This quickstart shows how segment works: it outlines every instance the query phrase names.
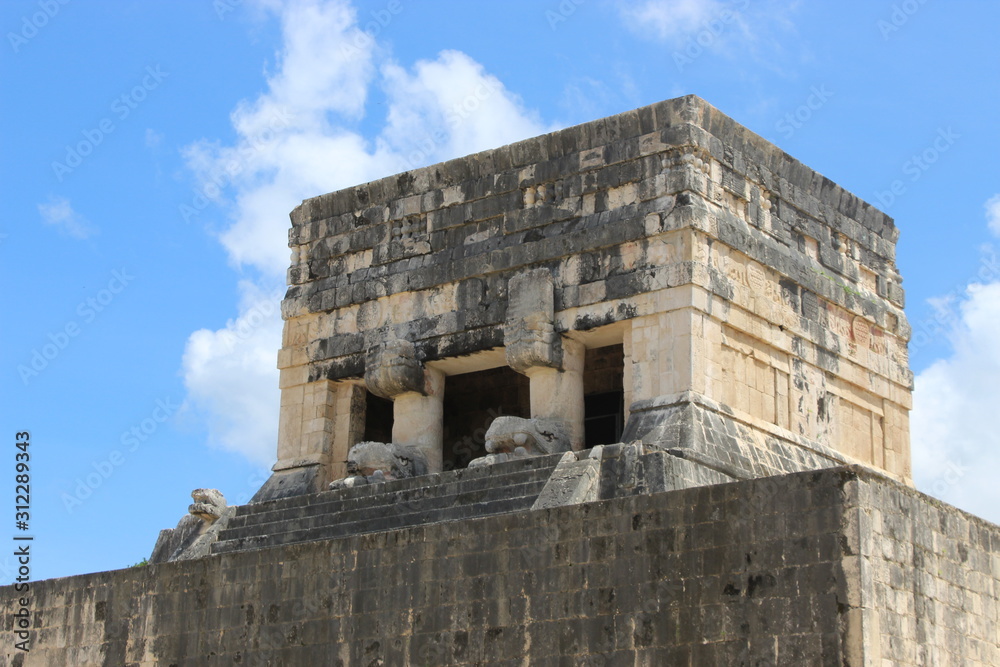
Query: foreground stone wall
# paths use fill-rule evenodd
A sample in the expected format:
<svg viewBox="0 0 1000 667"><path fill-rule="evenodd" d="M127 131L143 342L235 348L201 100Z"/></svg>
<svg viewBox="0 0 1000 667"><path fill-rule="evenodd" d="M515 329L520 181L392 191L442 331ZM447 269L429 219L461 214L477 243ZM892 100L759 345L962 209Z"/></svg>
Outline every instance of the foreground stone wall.
<svg viewBox="0 0 1000 667"><path fill-rule="evenodd" d="M842 468L527 512L33 583L35 622L30 653L20 655L4 642L1 665L448 665L663 665L667 664L842 665L1000 665L1000 529L860 468ZM10 632L17 594L9 586L0 590L6 633Z"/></svg>
<svg viewBox="0 0 1000 667"><path fill-rule="evenodd" d="M857 461L909 480L908 422L911 378L905 349L909 334L895 259L896 230L891 219L695 97L685 97L308 200L292 212L290 285L282 310L286 320L280 360L282 392L277 472L318 466L314 489L343 474L342 462L364 428L356 393L370 389L396 400L397 417L419 429L432 459L438 454L441 377L509 364L533 379L533 416L564 418L579 448L580 388L571 379L586 350L621 343L625 352L624 387L628 437L652 442L670 432L679 409L690 428L710 426L701 442L687 443L724 459L731 449L749 474L771 474ZM728 440L735 434L744 449L737 452Z"/></svg>
<svg viewBox="0 0 1000 667"><path fill-rule="evenodd" d="M997 526L933 500L892 485L860 483L850 500L846 516L851 541L844 562L846 575L857 579L851 604L861 601L861 608L853 612L863 628L866 655L873 664L914 665L1000 665L1000 531Z"/></svg>

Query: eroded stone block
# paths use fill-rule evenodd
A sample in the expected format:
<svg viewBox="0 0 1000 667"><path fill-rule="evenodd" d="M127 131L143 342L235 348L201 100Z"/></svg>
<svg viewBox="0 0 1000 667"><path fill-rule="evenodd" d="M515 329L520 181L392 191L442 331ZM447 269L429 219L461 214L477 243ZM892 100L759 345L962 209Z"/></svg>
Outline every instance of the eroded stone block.
<svg viewBox="0 0 1000 667"><path fill-rule="evenodd" d="M507 363L514 370L524 373L535 367L562 368L562 347L560 338L554 327L554 286L551 272L545 269L525 271L511 278L508 285L508 301L507 316L504 326L504 340Z"/></svg>
<svg viewBox="0 0 1000 667"><path fill-rule="evenodd" d="M365 382L369 391L384 398L393 398L405 392L424 393L424 369L416 354L415 346L409 341L392 338L369 348L365 363Z"/></svg>

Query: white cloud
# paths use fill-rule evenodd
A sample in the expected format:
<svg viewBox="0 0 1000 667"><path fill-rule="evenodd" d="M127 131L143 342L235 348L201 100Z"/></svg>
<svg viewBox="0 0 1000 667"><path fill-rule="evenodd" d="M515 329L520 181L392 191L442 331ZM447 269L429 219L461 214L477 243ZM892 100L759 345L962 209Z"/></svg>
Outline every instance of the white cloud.
<svg viewBox="0 0 1000 667"><path fill-rule="evenodd" d="M994 196L986 202L987 220L989 228L993 234L1000 236L1000 194Z"/></svg>
<svg viewBox="0 0 1000 667"><path fill-rule="evenodd" d="M281 293L265 292L249 281L240 281L241 301L238 317L219 330L202 329L191 334L183 356L184 379L187 391L184 408L207 420L211 442L229 450L241 453L254 462L267 465L273 464L278 416L278 390L275 368L277 352L281 339L281 321L278 306Z"/></svg>
<svg viewBox="0 0 1000 667"><path fill-rule="evenodd" d="M1000 281L995 279L997 260L991 249L978 275L991 278L987 283L971 283L960 298L937 303L936 308L951 309L950 315L940 321L951 323L947 333L952 350L949 357L937 360L916 377L911 418L911 433L914 481L921 490L996 523L1000 523L1000 486L996 483L1000 470L1000 433L996 426L996 413L1000 400ZM986 204L991 217L1000 203L1000 198L995 197ZM988 217L992 229L997 218Z"/></svg>
<svg viewBox="0 0 1000 667"><path fill-rule="evenodd" d="M391 152L403 157L406 170L445 158L476 152L542 133L548 129L539 123L533 115L525 111L518 97L510 93L496 77L485 72L484 67L462 52L446 50L433 61L419 61L413 68L412 74L397 64L389 63L383 67L384 86L390 99L387 124L380 137L380 144Z"/></svg>
<svg viewBox="0 0 1000 667"><path fill-rule="evenodd" d="M77 239L85 239L95 234L97 230L82 216L73 209L69 200L63 197L51 197L48 203L38 204L38 209L44 224L56 227L60 232Z"/></svg>
<svg viewBox="0 0 1000 667"><path fill-rule="evenodd" d="M230 118L238 138L231 146L205 139L185 148L186 163L199 180L201 192L229 217L218 237L233 263L259 274L257 285L282 285L289 258L287 244L288 214L301 200L444 159L501 145L546 131L502 83L466 54L446 50L433 60L421 61L409 68L389 60L373 38L358 29L355 10L345 1L293 0L284 3L268 0L257 4L280 17L284 43L278 55L276 71L267 78L267 91L255 100L238 103ZM250 336L234 335L250 315L264 288L245 281L239 316L220 331L196 331L189 340L182 364L190 410L207 418L213 441L258 461L273 462L277 435L278 394L275 364L282 324L276 306ZM364 115L369 91L380 84L389 103L384 127L369 137L352 130Z"/></svg>

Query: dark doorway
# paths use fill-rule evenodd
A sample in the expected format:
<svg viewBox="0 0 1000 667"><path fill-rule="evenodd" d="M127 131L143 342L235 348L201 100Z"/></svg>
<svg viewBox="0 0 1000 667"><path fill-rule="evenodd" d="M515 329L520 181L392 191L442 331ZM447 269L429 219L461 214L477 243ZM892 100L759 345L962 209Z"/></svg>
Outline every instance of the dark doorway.
<svg viewBox="0 0 1000 667"><path fill-rule="evenodd" d="M388 443L392 441L393 417L393 402L366 391L365 420L365 426L363 440Z"/></svg>
<svg viewBox="0 0 1000 667"><path fill-rule="evenodd" d="M487 370L447 376L445 385L444 406L444 437L443 470L465 468L472 459L485 455L485 434L493 420L499 416L515 416L525 418L530 416L529 379L506 366Z"/></svg>
<svg viewBox="0 0 1000 667"><path fill-rule="evenodd" d="M589 448L597 445L617 443L621 441L624 424L624 354L623 345L620 344L586 350L584 374L585 432L585 447Z"/></svg>
<svg viewBox="0 0 1000 667"><path fill-rule="evenodd" d="M622 440L624 408L623 402L624 396L623 391L616 391L585 396L585 446L589 448L597 445L618 443Z"/></svg>

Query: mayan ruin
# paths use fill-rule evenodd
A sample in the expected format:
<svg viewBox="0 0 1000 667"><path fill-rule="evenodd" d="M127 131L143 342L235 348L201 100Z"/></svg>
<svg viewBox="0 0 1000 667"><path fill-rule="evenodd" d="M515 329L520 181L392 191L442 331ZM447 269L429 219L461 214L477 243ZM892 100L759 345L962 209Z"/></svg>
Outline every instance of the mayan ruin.
<svg viewBox="0 0 1000 667"><path fill-rule="evenodd" d="M232 505L215 489L197 489L176 527L164 527L147 566L35 583L34 649L25 655L5 648L2 665L387 665L693 665L1000 665L1000 527L917 492L912 481L909 418L913 381L907 350L910 332L895 254L899 231L892 219L695 96L686 96L305 200L292 211L280 368L279 434L271 476L247 505ZM12 610L18 594L6 586L0 599Z"/></svg>

